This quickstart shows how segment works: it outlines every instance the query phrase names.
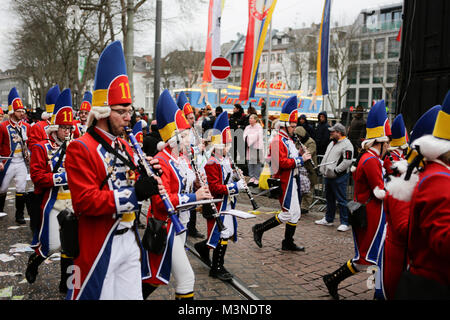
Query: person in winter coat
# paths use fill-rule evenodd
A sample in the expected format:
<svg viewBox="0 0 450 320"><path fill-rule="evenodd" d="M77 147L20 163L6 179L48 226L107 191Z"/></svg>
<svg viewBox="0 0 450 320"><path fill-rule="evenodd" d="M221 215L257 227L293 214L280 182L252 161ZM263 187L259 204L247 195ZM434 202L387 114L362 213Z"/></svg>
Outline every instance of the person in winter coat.
<svg viewBox="0 0 450 320"><path fill-rule="evenodd" d="M144 153L148 156L152 156L156 155L159 151L157 147L158 143L162 141L162 139L158 131L156 120L153 120L150 127L150 133L144 137L143 144L143 149Z"/></svg>
<svg viewBox="0 0 450 320"><path fill-rule="evenodd" d="M303 114L299 116L297 127L302 127L305 129L309 136L310 137L314 139L314 129L313 127L308 121L305 114Z"/></svg>
<svg viewBox="0 0 450 320"><path fill-rule="evenodd" d="M245 128L244 133L244 141L246 141L246 159L248 162L248 167L249 175L250 179L248 183L249 186L257 186L259 183L259 178L261 171L261 165L263 157L263 148L264 144L263 139L263 130L259 122L258 116L252 113L249 118L249 125Z"/></svg>
<svg viewBox="0 0 450 320"><path fill-rule="evenodd" d="M326 150L329 143L330 135L328 120L326 111L323 111L318 114L318 119L319 121L315 129L314 134L314 138L316 142L317 146L317 155L324 155Z"/></svg>

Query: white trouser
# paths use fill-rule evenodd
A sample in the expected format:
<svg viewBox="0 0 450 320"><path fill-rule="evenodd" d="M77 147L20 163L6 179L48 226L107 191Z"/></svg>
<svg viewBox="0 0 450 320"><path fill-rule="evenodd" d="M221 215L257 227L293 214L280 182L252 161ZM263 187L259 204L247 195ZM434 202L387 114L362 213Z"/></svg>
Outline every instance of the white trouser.
<svg viewBox="0 0 450 320"><path fill-rule="evenodd" d="M293 182L291 198L290 207L289 211L283 212L285 211L281 211L278 215L278 219L283 223L287 223L296 224L300 218L301 216L301 212L300 203L298 197L297 183L295 178L294 177Z"/></svg>
<svg viewBox="0 0 450 320"><path fill-rule="evenodd" d="M103 284L100 300L143 300L142 292L141 267L141 261L140 263L141 253L139 247L136 241L136 237L133 230L131 229L121 235L115 235L112 242L111 254L108 269Z"/></svg>
<svg viewBox="0 0 450 320"><path fill-rule="evenodd" d="M26 191L26 187L27 169L24 160L18 160L12 159L8 168L6 172L0 188L0 194L7 193L8 188L12 179L16 179L15 180L16 193L23 193Z"/></svg>
<svg viewBox="0 0 450 320"><path fill-rule="evenodd" d="M60 250L61 242L60 243L59 223L57 219L57 215L59 214L60 210L55 210L57 209L53 208L50 213L49 218L49 256L56 251Z"/></svg>
<svg viewBox="0 0 450 320"><path fill-rule="evenodd" d="M194 291L195 276L189 260L187 256L186 251L184 246L186 239L186 232L181 234L174 237L172 252L172 267L171 272L176 282L175 287L175 292L179 294L186 294Z"/></svg>
<svg viewBox="0 0 450 320"><path fill-rule="evenodd" d="M227 239L231 238L234 234L234 225L233 216L225 213L223 223L226 229L222 231L220 237L223 239Z"/></svg>

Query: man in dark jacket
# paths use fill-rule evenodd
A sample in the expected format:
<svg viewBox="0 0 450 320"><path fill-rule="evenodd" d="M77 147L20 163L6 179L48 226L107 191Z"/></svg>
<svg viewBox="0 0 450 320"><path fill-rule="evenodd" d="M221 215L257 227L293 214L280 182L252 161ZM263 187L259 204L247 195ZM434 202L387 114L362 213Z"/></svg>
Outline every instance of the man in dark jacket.
<svg viewBox="0 0 450 320"><path fill-rule="evenodd" d="M363 116L364 110L362 106L357 106L356 111L353 116L353 120L351 122L350 127L348 131L348 137L354 147L355 155L357 155L361 147L361 143L364 138L365 138L366 130L366 124Z"/></svg>
<svg viewBox="0 0 450 320"><path fill-rule="evenodd" d="M149 134L144 137L143 142L143 149L144 153L148 156L155 156L159 151L157 147L158 143L163 140L162 139L160 135L157 127L156 120L153 120L150 127L150 131Z"/></svg>
<svg viewBox="0 0 450 320"><path fill-rule="evenodd" d="M318 121L319 121L315 129L314 138L316 142L317 146L317 155L324 155L326 150L329 143L330 136L328 120L326 111L323 111L318 114Z"/></svg>
<svg viewBox="0 0 450 320"><path fill-rule="evenodd" d="M310 137L314 139L314 130L312 125L310 124L309 123L305 114L301 114L299 117L297 125L298 126L296 127L301 126L305 129L309 136Z"/></svg>

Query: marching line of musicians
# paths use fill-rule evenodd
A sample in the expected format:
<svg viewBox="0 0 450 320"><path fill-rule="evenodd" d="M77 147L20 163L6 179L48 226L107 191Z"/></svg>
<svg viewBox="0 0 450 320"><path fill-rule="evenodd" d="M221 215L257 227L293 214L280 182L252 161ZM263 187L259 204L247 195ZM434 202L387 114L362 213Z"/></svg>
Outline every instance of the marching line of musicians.
<svg viewBox="0 0 450 320"><path fill-rule="evenodd" d="M194 246L203 261L210 266L210 276L226 281L234 277L224 266L228 242L237 240L236 196L242 191L248 194L254 210L258 208L242 174L229 155L232 139L227 112L220 113L208 138L208 149L194 127L194 111L183 92L174 100L167 90L163 91L156 105L156 123L162 139L155 157L147 157L140 148L139 128L129 128L133 109L122 45L116 40L102 52L97 65L93 93L85 92L78 119L74 121L70 88L61 91L57 84L47 92L44 119L32 126L23 121L25 110L18 92L14 87L8 96L9 120L0 124L0 212L4 209L8 187L14 177L16 189L16 222L24 225L24 209L27 204L33 236L31 247L35 250L29 258L25 275L30 285L36 281L41 263L53 253L61 251L61 275L59 290L68 299L146 299L159 285L167 285L173 278L176 299L194 299L195 275L185 251L186 229L192 211L199 207L207 223L207 238ZM375 299L449 298L450 276L450 93L441 105L433 107L418 120L409 138L401 114L390 125L383 100L376 103L368 113L366 138L352 170L354 181L354 202L358 204L352 221L355 255L335 271L322 277L328 292L335 299L339 299L338 286L343 280L369 267L377 266ZM285 100L269 150L273 177L279 184L279 199L281 211L269 219L252 227L253 240L260 249L264 232L285 223L285 233L280 247L286 251L304 251L305 247L294 244L294 237L301 214L300 168L312 158L306 149L297 149L293 138L297 120L297 96ZM150 201L145 234L141 238L137 229L142 201ZM345 149L341 160L354 158L352 152ZM26 192L28 176L34 187L34 192Z"/></svg>

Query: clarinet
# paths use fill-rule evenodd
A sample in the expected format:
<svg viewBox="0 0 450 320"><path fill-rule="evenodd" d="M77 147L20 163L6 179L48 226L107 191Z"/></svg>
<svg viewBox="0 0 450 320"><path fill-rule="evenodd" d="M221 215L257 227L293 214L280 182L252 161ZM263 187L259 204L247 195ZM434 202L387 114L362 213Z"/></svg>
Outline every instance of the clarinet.
<svg viewBox="0 0 450 320"><path fill-rule="evenodd" d="M244 185L244 188L251 202L253 209L253 210L257 210L259 207L253 197L252 193L247 184L244 178L241 174L239 170L232 159L232 157L228 157L232 165L233 170L237 175L239 179L243 181Z"/></svg>
<svg viewBox="0 0 450 320"><path fill-rule="evenodd" d="M145 158L144 153L142 150L130 128L126 127L125 126L125 130L133 148L135 150L138 157L138 161L140 165L139 168L144 168L145 172L149 177L153 178L157 177L150 165ZM186 227L183 226L179 220L178 216L176 214L175 209L166 191L164 191L159 193L159 194L164 205L173 224L175 229L176 235L178 235L186 231Z"/></svg>
<svg viewBox="0 0 450 320"><path fill-rule="evenodd" d="M302 143L299 138L299 142L301 146L304 151L305 152L309 152L305 145L303 144ZM315 164L312 158L312 156L310 160L312 162L310 163L314 166L312 167L315 167Z"/></svg>
<svg viewBox="0 0 450 320"><path fill-rule="evenodd" d="M226 229L221 219L220 218L220 214L215 204L214 203L206 204L206 205L210 205L212 210L213 210L213 217L215 218L218 228L219 232L221 232ZM205 186L209 188L208 186L208 182L202 179L200 172L195 162L195 160L192 153L188 147L190 157L191 159L191 166L192 166L197 177L200 183L201 187Z"/></svg>

